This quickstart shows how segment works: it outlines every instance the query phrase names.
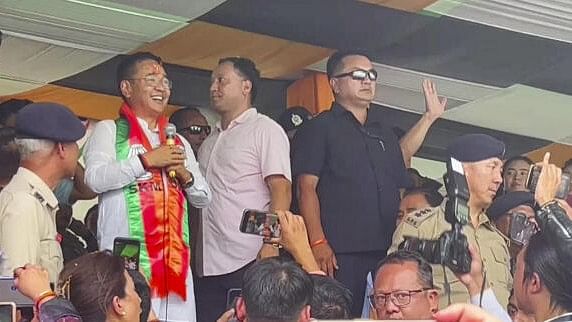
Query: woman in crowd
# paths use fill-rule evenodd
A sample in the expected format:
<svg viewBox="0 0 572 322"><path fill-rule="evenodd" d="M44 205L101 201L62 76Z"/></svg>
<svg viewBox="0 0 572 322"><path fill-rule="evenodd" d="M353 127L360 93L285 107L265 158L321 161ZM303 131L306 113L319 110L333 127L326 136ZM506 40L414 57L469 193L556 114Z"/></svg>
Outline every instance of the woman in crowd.
<svg viewBox="0 0 572 322"><path fill-rule="evenodd" d="M15 270L15 284L23 294L33 299L35 303L36 314L41 322L85 321L83 322L119 321L136 322L140 321L141 308L140 306L141 300L136 291L133 280L124 268L123 259L112 255L108 252L95 252L81 257L66 264L59 277L58 290L65 299L60 298L50 289L47 272L43 268L33 265L28 265Z"/></svg>

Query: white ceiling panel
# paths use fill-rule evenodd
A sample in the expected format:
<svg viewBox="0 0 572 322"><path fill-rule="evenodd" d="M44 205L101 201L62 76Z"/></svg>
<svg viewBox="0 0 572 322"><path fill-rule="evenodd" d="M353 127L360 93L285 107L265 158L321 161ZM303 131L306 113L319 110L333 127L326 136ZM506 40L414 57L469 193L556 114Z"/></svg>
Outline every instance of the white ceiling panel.
<svg viewBox="0 0 572 322"><path fill-rule="evenodd" d="M16 94L30 90L41 86L43 84L36 84L25 81L14 80L10 79L6 79L0 74L0 96L11 95Z"/></svg>
<svg viewBox="0 0 572 322"><path fill-rule="evenodd" d="M113 55L55 45L39 41L13 37L9 35L4 35L0 50L0 78L18 81L18 82L30 84L30 86L38 86L67 77L94 66L112 57Z"/></svg>
<svg viewBox="0 0 572 322"><path fill-rule="evenodd" d="M165 13L184 17L190 20L200 16L206 13L227 0L112 0L111 2L117 3L137 8Z"/></svg>
<svg viewBox="0 0 572 322"><path fill-rule="evenodd" d="M572 118L572 96L556 93L518 84L500 91L491 96L485 97L445 112L444 118L454 121L536 138L544 139L566 144L572 144L572 128L569 123Z"/></svg>
<svg viewBox="0 0 572 322"><path fill-rule="evenodd" d="M124 53L139 47L145 43L154 41L186 25L188 18L124 5L105 1L67 0L51 0L47 1L27 0L0 0L0 29L4 30L20 37L45 41L49 43L64 44L69 47L109 53Z"/></svg>
<svg viewBox="0 0 572 322"><path fill-rule="evenodd" d="M568 42L572 42L572 1L568 0L440 0L425 9L427 11L478 23L532 35Z"/></svg>

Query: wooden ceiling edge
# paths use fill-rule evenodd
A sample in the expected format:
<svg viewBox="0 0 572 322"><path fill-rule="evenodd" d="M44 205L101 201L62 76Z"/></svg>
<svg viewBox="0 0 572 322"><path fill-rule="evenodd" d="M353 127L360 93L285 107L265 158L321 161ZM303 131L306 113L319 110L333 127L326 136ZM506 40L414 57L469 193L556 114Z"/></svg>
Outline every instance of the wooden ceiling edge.
<svg viewBox="0 0 572 322"><path fill-rule="evenodd" d="M572 146L564 144L558 143L552 143L538 149L529 152L524 155L528 157L535 162L542 162L545 152L550 152L551 156L550 158L550 162L558 166L562 167L567 160L572 158Z"/></svg>
<svg viewBox="0 0 572 322"><path fill-rule="evenodd" d="M41 101L59 103L69 108L78 116L96 120L113 119L117 117L120 106L121 106L122 98L118 96L78 89L52 84L46 84L46 85L27 91L15 94L0 96L0 103L10 99L30 99L37 102ZM80 103L74 103L74 96L91 96L95 99L99 98L103 101L114 102L106 107L108 110L104 112L99 111L95 113L90 113L91 108L85 106ZM168 104L164 113L167 117L181 106ZM62 95L65 99L49 99L54 95ZM94 109L103 107L101 106L95 106Z"/></svg>
<svg viewBox="0 0 572 322"><path fill-rule="evenodd" d="M297 42L292 40L254 32L248 31L204 21L195 20L191 22L186 26L176 31L172 34L166 36L149 43L144 44L128 53L130 54L142 51L148 51L159 56L168 64L172 64L184 67L205 70L213 70L207 66L192 64L186 64L182 63L176 59L172 60L167 56L160 52L161 42L171 42L173 37L178 37L190 30L187 30L194 27L199 28L211 28L215 27L227 32L237 32L246 35L251 35L260 39L266 39L269 41L279 41L286 44L303 46L309 50L313 50L314 55L320 57L312 58L310 54L306 57L306 61L302 61L300 65L294 66L299 70L289 70L278 73L272 69L266 70L261 70L262 77L277 80L290 76L303 71L307 67L331 55L336 49L324 47L302 42ZM221 57L226 55L223 52Z"/></svg>

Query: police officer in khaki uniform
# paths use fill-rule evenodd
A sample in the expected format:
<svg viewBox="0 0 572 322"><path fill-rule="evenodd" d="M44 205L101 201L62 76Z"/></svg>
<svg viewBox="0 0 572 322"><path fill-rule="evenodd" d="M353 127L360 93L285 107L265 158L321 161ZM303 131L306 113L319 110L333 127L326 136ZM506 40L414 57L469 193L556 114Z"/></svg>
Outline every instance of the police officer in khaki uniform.
<svg viewBox="0 0 572 322"><path fill-rule="evenodd" d="M469 134L457 138L448 148L449 155L462 162L467 181L470 194L469 204L470 212L470 223L463 227L463 232L467 237L469 244L474 246L479 251L482 258L486 281L492 289L499 303L506 308L512 283L512 279L509 268L509 255L506 242L494 225L488 218L485 212L490 205L502 181L501 173L502 163L505 148L504 143L486 135L480 134ZM444 232L451 229L451 224L445 220L444 204L438 207L419 210L409 215L397 228L393 236L393 241L388 253L394 252L402 241L404 236L412 236L425 239L437 239ZM449 303L468 302L469 296L467 289L449 269L445 267L447 284L445 283L444 268L439 265L433 265L433 274L435 283L441 290L440 308L446 307Z"/></svg>
<svg viewBox="0 0 572 322"><path fill-rule="evenodd" d="M14 270L28 263L40 265L48 271L50 281L55 283L63 265L63 258L56 231L55 216L58 209L58 201L52 191L61 180L73 176L79 153L79 147L75 142L84 136L85 128L77 117L66 107L53 103L34 103L26 106L16 116L16 142L21 157L20 166L16 174L0 193L0 247L4 261L0 275L12 276Z"/></svg>

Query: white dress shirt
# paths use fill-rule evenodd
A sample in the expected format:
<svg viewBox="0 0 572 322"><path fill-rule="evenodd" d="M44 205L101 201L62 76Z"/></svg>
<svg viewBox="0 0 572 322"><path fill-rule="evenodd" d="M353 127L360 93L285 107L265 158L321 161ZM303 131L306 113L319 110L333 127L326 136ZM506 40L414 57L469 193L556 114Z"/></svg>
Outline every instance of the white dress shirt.
<svg viewBox="0 0 572 322"><path fill-rule="evenodd" d="M213 194L213 202L202 211L202 232L199 244L202 248L197 251L199 275L208 276L222 275L236 271L255 259L262 244L262 237L240 232L239 227L244 209L268 210L271 202L271 193L264 179L272 175L280 175L291 181L289 150L289 142L285 132L275 121L260 113L254 108L250 108L232 121L226 129L222 130L219 122L211 135L202 144L198 154L201 169L209 181Z"/></svg>
<svg viewBox="0 0 572 322"><path fill-rule="evenodd" d="M112 250L115 237L129 237L128 217L125 198L122 188L131 183L146 173L137 155L130 156L127 160L116 161L116 126L114 120L105 120L97 123L85 147L84 155L86 163L85 180L88 186L95 192L99 194L98 238L100 249ZM185 166L192 174L194 178L194 184L185 190L187 198L194 207L201 208L206 207L211 199L211 192L207 183L200 170L189 143L183 137L179 137L184 146L187 160ZM153 148L160 146L159 130L150 130L146 122L142 118L137 118L142 129Z"/></svg>

